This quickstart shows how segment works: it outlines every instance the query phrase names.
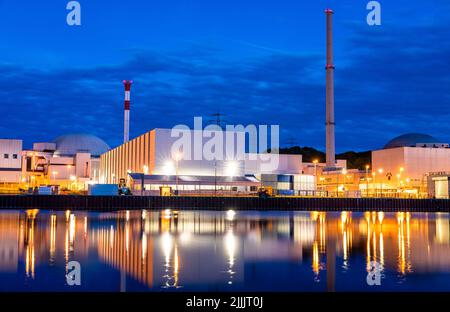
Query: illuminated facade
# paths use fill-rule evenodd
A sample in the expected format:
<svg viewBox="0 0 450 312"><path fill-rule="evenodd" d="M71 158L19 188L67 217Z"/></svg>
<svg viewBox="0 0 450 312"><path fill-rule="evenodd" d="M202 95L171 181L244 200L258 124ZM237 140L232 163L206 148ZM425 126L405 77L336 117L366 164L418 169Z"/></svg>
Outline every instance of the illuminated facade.
<svg viewBox="0 0 450 312"><path fill-rule="evenodd" d="M21 172L22 168L21 164L22 146L22 140L0 139L0 191L5 191L16 189L19 184L21 180Z"/></svg>
<svg viewBox="0 0 450 312"><path fill-rule="evenodd" d="M59 137L52 142L34 143L32 149L23 149L21 140L0 140L0 150L2 155L0 155L0 191L4 191L17 192L19 188L24 189L34 188L39 186L52 185L58 185L60 190L75 191L86 190L89 183L97 183L99 178L100 154L106 152L110 147L100 139L94 136L85 134L74 134Z"/></svg>
<svg viewBox="0 0 450 312"><path fill-rule="evenodd" d="M428 176L427 187L428 191L428 195L430 198L445 199L450 199L450 172L443 172L441 173L433 173Z"/></svg>
<svg viewBox="0 0 450 312"><path fill-rule="evenodd" d="M197 190L209 190L216 188L216 184L205 186L195 181L206 179L203 177L214 177L214 184L218 181L232 182L231 177L246 179L246 176L261 177L262 174L272 174L290 176L298 182L297 190L302 189L314 190L315 186L313 175L302 175L302 155L280 155L245 153L245 141L241 141L242 132L232 131L226 131L216 134L212 131L189 130L185 132L184 140L185 144L181 147L180 138L171 136L172 129L155 129L101 155L100 160L100 183L117 184L122 178L128 181L133 180L138 190L140 185L137 181L138 174L148 176L149 183L144 183L145 189L154 191L164 185L177 183L167 179L159 184L151 182L151 177L166 176L175 179L179 178L180 190L188 190L193 188ZM207 153L211 148L209 138L216 135L223 143L219 145L223 150L214 150L213 157L208 157ZM222 190L233 189L239 190L242 185L235 184L221 187ZM254 183L250 181L245 187L247 192ZM190 178L192 182L190 186L186 183ZM176 151L172 151L173 147L176 147ZM184 184L184 189L180 187Z"/></svg>
<svg viewBox="0 0 450 312"><path fill-rule="evenodd" d="M382 184L384 189L395 193L399 190L416 194L427 194L427 175L438 172L446 172L450 171L450 148L418 147L398 147L394 148L374 151L372 153L372 165L374 174L375 183Z"/></svg>

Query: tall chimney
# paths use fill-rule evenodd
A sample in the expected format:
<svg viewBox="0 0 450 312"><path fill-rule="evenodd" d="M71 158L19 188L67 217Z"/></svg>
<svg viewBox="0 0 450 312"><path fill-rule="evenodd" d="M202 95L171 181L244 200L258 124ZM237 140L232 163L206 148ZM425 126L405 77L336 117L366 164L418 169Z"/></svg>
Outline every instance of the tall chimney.
<svg viewBox="0 0 450 312"><path fill-rule="evenodd" d="M124 111L124 143L128 142L129 140L130 117L130 93L132 81L124 80L123 82L125 89Z"/></svg>
<svg viewBox="0 0 450 312"><path fill-rule="evenodd" d="M334 71L335 67L333 63L333 40L332 17L334 13L331 9L326 9L325 11L327 22L326 29L327 27L327 37L326 76L326 167L331 168L335 168L335 129L334 106Z"/></svg>

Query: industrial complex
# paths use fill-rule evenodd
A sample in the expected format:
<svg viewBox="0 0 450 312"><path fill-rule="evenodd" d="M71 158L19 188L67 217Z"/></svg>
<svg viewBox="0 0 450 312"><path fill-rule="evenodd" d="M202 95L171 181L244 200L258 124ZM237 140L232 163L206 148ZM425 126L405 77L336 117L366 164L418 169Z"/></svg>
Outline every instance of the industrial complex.
<svg viewBox="0 0 450 312"><path fill-rule="evenodd" d="M273 153L260 153L248 152L245 144L236 144L242 131L218 131L224 144L223 150L215 151L215 158L196 158L194 149L204 149L208 142L201 141L201 145L181 148L174 152L177 138L173 136L172 130L156 128L130 140L130 110L132 81L123 81L125 89L124 110L124 143L112 149L101 138L88 134L69 134L47 142L34 143L32 149L24 149L22 140L0 139L0 193L34 192L41 186L51 187L54 193L65 193L88 192L93 184L127 185L133 195L185 195L248 196L257 194L264 189L266 196L320 196L343 197L420 197L449 198L450 160L449 144L424 134L406 134L393 139L382 148L372 151L372 162L367 164L365 170L347 167L346 160L335 160L334 75L332 17L334 12L328 8L326 12L327 30L326 87L326 162L303 163L302 155L285 155ZM204 135L204 129L185 131L192 143L197 135ZM235 153L228 153L230 149Z"/></svg>

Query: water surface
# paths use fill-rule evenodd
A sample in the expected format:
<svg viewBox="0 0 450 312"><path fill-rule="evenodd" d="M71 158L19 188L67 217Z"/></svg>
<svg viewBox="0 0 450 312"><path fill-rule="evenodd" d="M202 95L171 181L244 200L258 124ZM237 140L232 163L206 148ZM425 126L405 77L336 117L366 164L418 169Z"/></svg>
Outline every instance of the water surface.
<svg viewBox="0 0 450 312"><path fill-rule="evenodd" d="M24 211L0 211L0 291L154 291L158 292L179 291L450 291L450 250L449 215L445 213L386 213L262 212L154 211L123 211L115 213L61 212L22 210ZM68 263L77 260L81 266L81 286L67 286L66 274L70 271ZM382 285L368 286L367 275L376 262Z"/></svg>

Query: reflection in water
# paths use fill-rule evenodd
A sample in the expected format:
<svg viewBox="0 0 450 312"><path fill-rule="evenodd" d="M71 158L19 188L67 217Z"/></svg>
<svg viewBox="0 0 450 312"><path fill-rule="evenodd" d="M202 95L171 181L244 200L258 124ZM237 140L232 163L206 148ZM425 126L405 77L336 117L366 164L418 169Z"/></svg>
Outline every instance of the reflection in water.
<svg viewBox="0 0 450 312"><path fill-rule="evenodd" d="M24 238L24 243L26 251L25 260L25 267L26 277L34 279L35 277L35 246L34 242L35 234L35 222L36 216L38 212L37 210L26 210L26 234Z"/></svg>
<svg viewBox="0 0 450 312"><path fill-rule="evenodd" d="M370 271L372 261L377 261L382 272L382 282L387 285L408 284L415 274L427 275L437 273L450 275L450 230L449 215L444 213L424 214L403 212L393 213L373 212L357 213L345 211L338 213L312 212L208 212L178 211L166 209L159 211L126 211L115 213L93 213L70 211L56 213L34 210L0 213L0 289L20 290L21 280L25 278L27 287L58 290L64 289L64 279L46 280L45 273L59 274L67 272L70 260L79 261L92 283L85 283L88 290L122 290L145 289L224 290L228 289L257 290L333 290L337 289L358 290L367 286L360 270ZM109 273L114 282L101 282L95 274L96 270ZM450 283L445 283L439 286L450 291ZM431 281L426 289L435 290ZM9 282L8 278L19 282ZM16 275L4 275L12 272Z"/></svg>

